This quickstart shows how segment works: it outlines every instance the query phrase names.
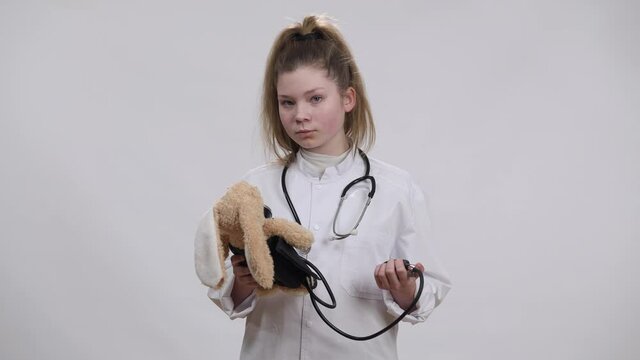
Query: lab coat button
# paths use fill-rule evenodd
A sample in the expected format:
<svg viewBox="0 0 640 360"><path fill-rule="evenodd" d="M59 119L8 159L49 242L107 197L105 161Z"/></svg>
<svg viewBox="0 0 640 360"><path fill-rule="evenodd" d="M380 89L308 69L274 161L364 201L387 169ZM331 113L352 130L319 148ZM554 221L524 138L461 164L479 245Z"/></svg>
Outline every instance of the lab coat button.
<svg viewBox="0 0 640 360"><path fill-rule="evenodd" d="M320 229L319 225L317 224L316 223L313 227L314 230L317 231Z"/></svg>
<svg viewBox="0 0 640 360"><path fill-rule="evenodd" d="M307 320L306 322L306 326L309 327L311 327L313 323L312 322L311 320Z"/></svg>

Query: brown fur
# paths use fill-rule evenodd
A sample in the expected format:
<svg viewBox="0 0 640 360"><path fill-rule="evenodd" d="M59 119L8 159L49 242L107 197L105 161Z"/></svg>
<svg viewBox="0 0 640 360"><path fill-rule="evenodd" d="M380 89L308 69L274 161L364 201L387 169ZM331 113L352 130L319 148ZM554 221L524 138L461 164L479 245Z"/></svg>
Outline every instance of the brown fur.
<svg viewBox="0 0 640 360"><path fill-rule="evenodd" d="M270 292L274 284L274 265L266 240L273 235L279 235L289 244L304 251L308 251L313 241L313 236L308 230L296 223L285 219L265 219L263 211L263 201L257 188L243 181L231 186L226 194L214 205L214 223L217 229L218 248L222 265L229 254L229 244L240 249L245 249L246 260L251 273L259 286L258 294L264 295ZM224 278L219 284L219 287L223 284Z"/></svg>

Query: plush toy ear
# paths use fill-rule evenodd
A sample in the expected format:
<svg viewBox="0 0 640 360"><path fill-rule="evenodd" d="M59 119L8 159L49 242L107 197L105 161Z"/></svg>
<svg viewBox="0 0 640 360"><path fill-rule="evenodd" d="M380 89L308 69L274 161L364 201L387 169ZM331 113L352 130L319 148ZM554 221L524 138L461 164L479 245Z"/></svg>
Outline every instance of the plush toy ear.
<svg viewBox="0 0 640 360"><path fill-rule="evenodd" d="M227 256L220 253L223 248L219 238L214 221L213 209L209 209L202 218L198 227L195 238L195 264L197 276L204 285L214 288L218 288L223 284L225 271L224 266L224 259Z"/></svg>
<svg viewBox="0 0 640 360"><path fill-rule="evenodd" d="M243 242L246 261L253 277L260 287L264 289L271 289L274 281L274 265L267 242L267 237L264 232L263 227L264 222L263 201L258 188L245 182L241 182L233 186L238 204L238 221L244 237Z"/></svg>

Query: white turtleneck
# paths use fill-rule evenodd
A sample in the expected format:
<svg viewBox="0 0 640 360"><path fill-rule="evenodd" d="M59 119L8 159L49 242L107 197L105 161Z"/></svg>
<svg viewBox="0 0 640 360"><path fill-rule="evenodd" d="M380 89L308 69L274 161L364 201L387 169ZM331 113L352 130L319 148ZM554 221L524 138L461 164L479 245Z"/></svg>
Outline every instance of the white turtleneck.
<svg viewBox="0 0 640 360"><path fill-rule="evenodd" d="M302 158L309 162L310 167L312 170L312 175L316 177L321 178L326 168L334 166L342 162L351 151L351 148L348 149L343 153L337 156L321 154L312 152L301 148L300 151Z"/></svg>

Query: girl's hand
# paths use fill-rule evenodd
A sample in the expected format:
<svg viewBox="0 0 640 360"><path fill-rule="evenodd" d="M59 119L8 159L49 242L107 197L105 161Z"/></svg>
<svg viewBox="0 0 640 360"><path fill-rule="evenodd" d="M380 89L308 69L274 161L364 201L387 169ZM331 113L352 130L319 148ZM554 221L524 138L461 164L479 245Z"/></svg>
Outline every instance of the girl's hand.
<svg viewBox="0 0 640 360"><path fill-rule="evenodd" d="M416 288L416 277L411 277L405 267L402 259L391 259L381 264L377 265L374 272L376 283L379 288L385 290L389 290L394 300L403 310L407 309L414 299ZM415 267L422 272L425 267L420 263L416 263Z"/></svg>
<svg viewBox="0 0 640 360"><path fill-rule="evenodd" d="M235 282L248 287L252 287L252 290L257 287L257 283L253 277L247 265L245 257L242 255L232 255L231 260L233 268L233 273L235 276Z"/></svg>
<svg viewBox="0 0 640 360"><path fill-rule="evenodd" d="M232 265L235 278L231 294L231 297L235 306L239 305L243 301L259 286L251 274L246 262L245 256L239 255L233 255L231 258Z"/></svg>

